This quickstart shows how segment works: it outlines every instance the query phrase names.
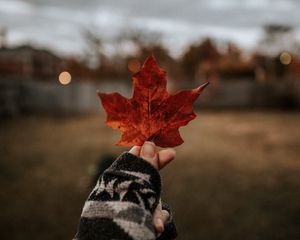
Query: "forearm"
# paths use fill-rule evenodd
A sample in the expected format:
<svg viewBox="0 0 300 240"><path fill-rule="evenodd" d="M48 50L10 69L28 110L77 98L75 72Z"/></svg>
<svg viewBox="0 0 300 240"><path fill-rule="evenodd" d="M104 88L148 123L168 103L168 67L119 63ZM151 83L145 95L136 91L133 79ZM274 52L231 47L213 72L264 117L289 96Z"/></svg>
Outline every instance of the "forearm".
<svg viewBox="0 0 300 240"><path fill-rule="evenodd" d="M116 160L114 164L103 173L84 206L79 225L78 232L76 236L77 240L120 239L137 239L142 240L151 239L155 239L155 233L152 221L152 214L160 199L161 183L160 177L157 170L151 164L136 156L129 153L124 153Z"/></svg>

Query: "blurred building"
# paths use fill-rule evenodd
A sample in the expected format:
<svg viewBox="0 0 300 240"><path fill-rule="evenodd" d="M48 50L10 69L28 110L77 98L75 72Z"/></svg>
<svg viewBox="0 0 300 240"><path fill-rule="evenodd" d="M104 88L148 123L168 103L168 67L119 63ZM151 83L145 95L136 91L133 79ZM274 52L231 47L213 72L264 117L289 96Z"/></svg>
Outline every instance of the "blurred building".
<svg viewBox="0 0 300 240"><path fill-rule="evenodd" d="M59 71L63 68L64 64L63 60L52 53L48 51L44 50L35 49L29 46L22 46L14 48L0 48L0 72L1 80L5 79L6 77L11 78L34 79L38 79L39 80L44 79L49 79L55 77Z"/></svg>
<svg viewBox="0 0 300 240"><path fill-rule="evenodd" d="M31 81L43 81L55 78L58 72L62 69L64 64L63 60L48 51L35 49L29 46L21 46L14 48L6 48L5 44L0 50L0 108L1 106L0 115L13 115L20 114L26 103L24 102L26 93L24 90L26 85Z"/></svg>
<svg viewBox="0 0 300 240"><path fill-rule="evenodd" d="M91 69L86 64L75 59L61 58L46 50L35 49L29 46L22 46L14 48L0 47L0 116L13 116L26 113L77 114L99 111L99 101L96 95L96 90L99 89L104 92L119 92L129 98L131 90L131 84L129 70L133 73L139 70L143 60L153 52L157 55L158 64L168 71L168 85L170 90L193 88L207 81L211 83L196 103L196 107L227 109L277 108L290 109L299 109L300 105L300 61L298 57L285 50L276 56L268 56L256 53L246 58L242 56L242 51L233 44L228 44L226 50L221 52L211 39L207 39L197 44L192 45L180 59L172 59L164 49L159 47L146 48L135 56L126 56L108 59L96 68Z"/></svg>
<svg viewBox="0 0 300 240"><path fill-rule="evenodd" d="M21 114L34 113L58 114L62 115L69 114L79 114L89 112L94 112L99 110L99 101L96 94L96 89L101 89L108 92L117 91L129 96L129 84L124 84L124 81L114 80L110 79L106 81L97 81L97 71L91 70L84 64L72 58L61 58L46 50L35 49L29 46L22 46L14 48L8 48L4 47L0 48L0 117L9 116L16 116ZM69 79L66 79L66 73Z"/></svg>

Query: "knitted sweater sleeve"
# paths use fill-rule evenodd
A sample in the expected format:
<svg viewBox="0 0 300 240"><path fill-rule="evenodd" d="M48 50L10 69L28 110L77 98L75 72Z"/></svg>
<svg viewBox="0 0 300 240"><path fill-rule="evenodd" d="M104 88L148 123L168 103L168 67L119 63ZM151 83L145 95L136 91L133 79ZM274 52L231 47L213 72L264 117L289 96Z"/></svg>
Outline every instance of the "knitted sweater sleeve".
<svg viewBox="0 0 300 240"><path fill-rule="evenodd" d="M152 214L158 203L160 198L161 186L161 180L158 171L150 164L144 160L132 154L126 152L119 156L116 160L100 177L95 187L92 191L84 205L79 224L75 240L145 240L151 240L156 239L155 232L152 222ZM171 224L173 233L169 234L168 239L175 239L176 230L172 221Z"/></svg>

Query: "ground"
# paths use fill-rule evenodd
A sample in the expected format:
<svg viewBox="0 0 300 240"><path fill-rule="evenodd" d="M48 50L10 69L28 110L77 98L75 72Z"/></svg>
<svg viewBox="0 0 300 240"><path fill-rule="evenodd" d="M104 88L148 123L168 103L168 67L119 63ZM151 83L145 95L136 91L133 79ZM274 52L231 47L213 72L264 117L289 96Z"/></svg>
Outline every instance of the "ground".
<svg viewBox="0 0 300 240"><path fill-rule="evenodd" d="M163 199L168 202L174 211L180 239L188 240L197 239L211 240L240 239L253 240L300 239L300 114L279 112L201 112L189 126L180 129L185 143L177 148L177 158L171 165L162 171L163 181ZM0 201L1 211L0 218L1 234L3 239L17 240L36 239L44 240L61 239L71 239L75 232L83 203L92 187L92 177L95 172L95 167L100 157L105 154L117 155L127 149L114 146L119 137L117 131L107 128L104 123L105 119L102 115L79 117L26 117L0 122Z"/></svg>

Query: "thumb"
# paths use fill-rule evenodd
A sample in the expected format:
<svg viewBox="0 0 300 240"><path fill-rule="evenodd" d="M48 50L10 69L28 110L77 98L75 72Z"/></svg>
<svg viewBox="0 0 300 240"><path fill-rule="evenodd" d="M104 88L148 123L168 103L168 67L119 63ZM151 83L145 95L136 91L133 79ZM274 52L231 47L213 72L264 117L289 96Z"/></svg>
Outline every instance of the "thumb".
<svg viewBox="0 0 300 240"><path fill-rule="evenodd" d="M147 141L143 144L143 145L141 149L140 156L142 158L151 164L157 169L158 169L158 156L155 144L153 142Z"/></svg>

